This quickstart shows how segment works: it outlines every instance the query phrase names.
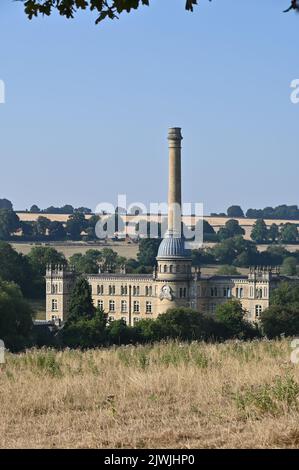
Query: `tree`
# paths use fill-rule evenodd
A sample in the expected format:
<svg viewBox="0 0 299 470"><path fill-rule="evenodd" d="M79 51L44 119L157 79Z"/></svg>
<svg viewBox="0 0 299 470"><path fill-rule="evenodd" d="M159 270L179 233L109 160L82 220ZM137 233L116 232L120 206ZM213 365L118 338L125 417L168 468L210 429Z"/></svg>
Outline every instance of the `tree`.
<svg viewBox="0 0 299 470"><path fill-rule="evenodd" d="M52 240L58 240L60 241L65 239L66 237L66 230L62 222L55 221L51 221L49 226L48 233L49 238Z"/></svg>
<svg viewBox="0 0 299 470"><path fill-rule="evenodd" d="M0 209L0 240L8 240L11 236L13 234L20 228L20 222L19 218L15 212L13 210L9 209Z"/></svg>
<svg viewBox="0 0 299 470"><path fill-rule="evenodd" d="M234 206L230 206L227 210L227 216L234 218L232 217L242 218L244 217L244 213L242 209L239 205L232 205Z"/></svg>
<svg viewBox="0 0 299 470"><path fill-rule="evenodd" d="M260 319L263 333L269 338L275 338L280 336L283 334L287 336L298 336L299 332L299 311L298 306L288 305L272 305L262 313Z"/></svg>
<svg viewBox="0 0 299 470"><path fill-rule="evenodd" d="M245 318L246 313L241 304L238 300L230 300L223 304L218 305L216 309L216 318L219 323L223 326L223 331L224 337L236 337L242 339L251 338L257 335L257 331Z"/></svg>
<svg viewBox="0 0 299 470"><path fill-rule="evenodd" d="M295 276L297 273L297 261L295 257L288 257L283 260L282 269L282 274L289 276Z"/></svg>
<svg viewBox="0 0 299 470"><path fill-rule="evenodd" d="M20 0L24 2L25 12L29 19L39 15L51 15L53 11L57 11L61 15L67 18L73 18L75 14L78 10L88 10L95 11L97 16L96 23L97 24L107 18L112 19L118 18L118 16L125 11L129 13L131 10L136 9L143 5L149 6L151 0L108 0L104 1L100 0ZM185 0L185 9L188 11L193 11L194 6L198 3L198 0ZM291 5L283 12L298 11L299 8L297 0L291 0Z"/></svg>
<svg viewBox="0 0 299 470"><path fill-rule="evenodd" d="M22 236L25 238L31 238L34 236L35 232L34 222L21 221L20 223L20 227L22 231Z"/></svg>
<svg viewBox="0 0 299 470"><path fill-rule="evenodd" d="M43 238L47 235L47 231L48 231L51 225L51 221L47 218L43 216L39 216L37 219L35 226L36 237L39 238Z"/></svg>
<svg viewBox="0 0 299 470"><path fill-rule="evenodd" d="M211 324L213 321L202 314L190 308L174 308L168 310L166 313L162 314L157 318L154 332L155 336L154 340L158 340L170 338L184 340L196 340L208 338L211 334L212 329Z"/></svg>
<svg viewBox="0 0 299 470"><path fill-rule="evenodd" d="M75 284L71 295L69 307L69 315L67 321L68 324L75 322L81 319L89 319L93 317L95 312L95 308L93 304L91 293L91 287L86 279L82 277L80 277Z"/></svg>
<svg viewBox="0 0 299 470"><path fill-rule="evenodd" d="M287 223L282 226L280 233L280 241L283 243L294 243L298 241L298 231L297 226L293 224Z"/></svg>
<svg viewBox="0 0 299 470"><path fill-rule="evenodd" d="M268 239L272 242L270 243L274 243L278 240L279 236L279 229L277 224L273 223L268 230Z"/></svg>
<svg viewBox="0 0 299 470"><path fill-rule="evenodd" d="M31 249L27 257L35 273L42 277L45 275L47 265L66 265L67 263L66 259L63 253L59 252L53 247L48 247L36 246Z"/></svg>
<svg viewBox="0 0 299 470"><path fill-rule="evenodd" d="M272 292L271 299L271 305L280 306L286 306L291 307L299 311L299 285L296 283L283 282Z"/></svg>
<svg viewBox="0 0 299 470"><path fill-rule="evenodd" d="M18 253L12 248L10 244L4 242L0 242L0 279L7 281L12 281L19 285L22 291L25 296L30 297L34 294L33 289L32 283L34 278L34 274L31 266L27 257L23 255Z"/></svg>
<svg viewBox="0 0 299 470"><path fill-rule="evenodd" d="M7 348L13 351L17 351L24 348L29 343L29 339L33 324L32 319L33 313L28 303L24 299L20 289L15 283L0 280L0 337L4 342Z"/></svg>
<svg viewBox="0 0 299 470"><path fill-rule="evenodd" d="M36 205L35 204L31 206L30 211L32 213L40 213L40 208Z"/></svg>
<svg viewBox="0 0 299 470"><path fill-rule="evenodd" d="M244 235L245 234L245 230L240 226L238 221L234 219L231 219L226 222L224 227L223 228L222 226L218 232L218 236L221 241L230 238L240 235Z"/></svg>
<svg viewBox="0 0 299 470"><path fill-rule="evenodd" d="M218 275L241 275L240 273L235 266L228 265L224 265L220 267L217 272Z"/></svg>
<svg viewBox="0 0 299 470"><path fill-rule="evenodd" d="M251 239L257 243L266 243L268 240L268 230L266 225L263 219L257 219L254 225L253 226L251 233Z"/></svg>
<svg viewBox="0 0 299 470"><path fill-rule="evenodd" d="M162 240L158 239L152 239L146 238L141 240L140 239L139 247L139 251L137 255L137 258L140 264L144 266L149 266L153 267L156 263L156 258L159 246Z"/></svg>
<svg viewBox="0 0 299 470"><path fill-rule="evenodd" d="M247 266L257 264L259 257L256 246L251 241L245 240L241 235L236 237L230 238L215 246L212 251L216 260L221 264L233 264L236 266Z"/></svg>
<svg viewBox="0 0 299 470"><path fill-rule="evenodd" d="M61 334L63 345L73 348L94 348L105 344L107 340L106 323L107 325L107 316L101 309L96 309L94 316L91 318L82 317L72 322L67 322L63 329Z"/></svg>
<svg viewBox="0 0 299 470"><path fill-rule="evenodd" d="M99 266L102 254L100 250L89 249L91 250L87 250L85 254L77 253L71 256L69 260L69 264L75 268L75 271L81 274L95 274L99 272Z"/></svg>
<svg viewBox="0 0 299 470"><path fill-rule="evenodd" d="M79 240L81 237L81 232L85 229L87 225L84 214L80 212L74 212L74 213L70 215L69 219L67 220L66 229L68 237L72 240Z"/></svg>
<svg viewBox="0 0 299 470"><path fill-rule="evenodd" d="M132 335L131 334L131 328L127 326L125 321L121 319L119 320L111 321L108 326L107 329L107 336L110 344L114 344L118 345L123 344L128 344L131 340Z"/></svg>
<svg viewBox="0 0 299 470"><path fill-rule="evenodd" d="M11 202L7 199L3 198L4 199L0 199L0 209L13 210L13 206Z"/></svg>

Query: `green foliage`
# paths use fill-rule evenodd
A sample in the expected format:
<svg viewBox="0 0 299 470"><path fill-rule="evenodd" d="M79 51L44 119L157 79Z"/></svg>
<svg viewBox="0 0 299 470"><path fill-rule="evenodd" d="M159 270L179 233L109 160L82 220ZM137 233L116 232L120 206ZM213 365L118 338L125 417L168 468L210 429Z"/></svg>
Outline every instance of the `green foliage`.
<svg viewBox="0 0 299 470"><path fill-rule="evenodd" d="M13 210L9 209L0 209L0 240L8 240L20 227L20 222L19 218Z"/></svg>
<svg viewBox="0 0 299 470"><path fill-rule="evenodd" d="M11 210L12 212L13 208L12 202L5 198L1 198L3 199L0 199L0 210L2 209Z"/></svg>
<svg viewBox="0 0 299 470"><path fill-rule="evenodd" d="M69 315L67 320L67 324L73 323L85 318L90 319L94 316L95 312L95 308L93 304L91 293L91 287L86 279L81 276L76 282L71 295L69 307Z"/></svg>
<svg viewBox="0 0 299 470"><path fill-rule="evenodd" d="M289 276L295 276L297 273L297 259L294 257L287 257L283 260L282 269L282 274Z"/></svg>
<svg viewBox="0 0 299 470"><path fill-rule="evenodd" d="M242 209L239 205L232 205L234 206L230 206L227 210L227 215L228 217L232 217L243 218L244 217L244 213Z"/></svg>
<svg viewBox="0 0 299 470"><path fill-rule="evenodd" d="M31 250L27 256L30 263L35 272L41 276L45 276L46 266L49 265L66 265L67 263L66 259L62 252L58 252L54 247L44 247L34 246Z"/></svg>
<svg viewBox="0 0 299 470"><path fill-rule="evenodd" d="M254 225L253 226L251 234L251 238L257 243L266 243L268 240L268 230L266 225L263 219L257 219Z"/></svg>
<svg viewBox="0 0 299 470"><path fill-rule="evenodd" d="M12 281L19 285L21 289L23 294L28 297L34 296L34 284L33 286L34 273L32 268L27 257L23 255L18 253L12 248L10 244L0 241L0 279L7 281Z"/></svg>
<svg viewBox="0 0 299 470"><path fill-rule="evenodd" d="M292 206L285 205L281 205L274 208L270 207L267 207L263 209L249 209L246 213L246 217L256 219L260 218L263 219L288 219L299 220L299 210L297 205L290 205Z"/></svg>
<svg viewBox="0 0 299 470"><path fill-rule="evenodd" d="M214 255L216 260L221 264L233 264L236 266L246 266L258 264L257 262L259 255L257 251L256 246L251 241L244 240L242 236L237 236L223 241L222 243L214 247L212 251Z"/></svg>
<svg viewBox="0 0 299 470"><path fill-rule="evenodd" d="M209 249L199 249L193 250L191 251L192 265L195 266L200 266L206 264L214 264L215 262L215 258L213 250Z"/></svg>
<svg viewBox="0 0 299 470"><path fill-rule="evenodd" d="M276 377L274 383L268 385L268 383L256 386L245 386L245 389L234 394L233 397L239 409L241 409L246 415L259 416L262 414L268 414L274 416L285 413L285 411L296 410L298 409L299 385L293 377L288 374L282 377Z"/></svg>
<svg viewBox="0 0 299 470"><path fill-rule="evenodd" d="M87 223L85 217L85 215L81 212L77 211L70 215L70 216L67 221L66 228L67 233L68 237L72 240L79 240L81 237L81 232L87 227Z"/></svg>
<svg viewBox="0 0 299 470"><path fill-rule="evenodd" d="M274 290L271 296L271 302L270 307L261 314L261 322L263 333L270 338L278 337L283 334L289 336L298 335L299 331L299 285L296 283L289 283L285 282L280 284L278 288Z"/></svg>
<svg viewBox="0 0 299 470"><path fill-rule="evenodd" d="M106 328L107 320L107 315L99 309L97 309L92 317L87 318L84 316L74 321L68 321L62 331L62 342L63 344L73 348L93 348L105 344L107 341L107 332Z"/></svg>
<svg viewBox="0 0 299 470"><path fill-rule="evenodd" d="M222 275L231 275L235 276L236 275L240 275L240 273L235 266L229 265L223 265L218 269L217 274Z"/></svg>
<svg viewBox="0 0 299 470"><path fill-rule="evenodd" d="M274 243L278 240L279 236L279 229L277 224L273 223L269 228L268 231L268 240L273 243Z"/></svg>
<svg viewBox="0 0 299 470"><path fill-rule="evenodd" d="M233 219L226 221L224 228L222 226L218 232L218 237L220 241L221 241L237 236L241 236L245 234L245 230L240 226L238 221Z"/></svg>
<svg viewBox="0 0 299 470"><path fill-rule="evenodd" d="M117 344L115 345L127 344L131 341L132 337L132 333L134 333L134 329L128 327L124 321L125 320L116 320L111 322L110 322L107 329L107 334L109 341L110 344Z"/></svg>
<svg viewBox="0 0 299 470"><path fill-rule="evenodd" d="M140 264L140 265L153 267L154 266L156 262L156 258L159 246L162 240L158 239L154 239L144 238L146 239L141 239L139 245L139 251L137 255L138 260Z"/></svg>
<svg viewBox="0 0 299 470"><path fill-rule="evenodd" d="M16 351L24 348L29 342L33 324L32 323L32 319L33 313L28 303L24 299L20 289L16 284L0 280L0 337L4 342L6 347L11 350Z"/></svg>
<svg viewBox="0 0 299 470"><path fill-rule="evenodd" d="M269 338L274 338L282 336L280 335L290 336L294 336L299 334L299 309L294 305L272 305L262 313L261 316L261 324L263 333Z"/></svg>
<svg viewBox="0 0 299 470"><path fill-rule="evenodd" d="M249 322L245 320L246 313L241 304L238 300L231 300L223 304L218 305L216 311L216 318L223 328L222 333L224 337L235 337L241 339L252 338L258 335L257 329L253 326Z"/></svg>
<svg viewBox="0 0 299 470"><path fill-rule="evenodd" d="M98 273L99 269L99 264L101 257L101 251L92 249L91 250L87 250L85 254L77 253L71 256L69 260L69 264L74 267L75 271L81 274L94 274Z"/></svg>
<svg viewBox="0 0 299 470"><path fill-rule="evenodd" d="M280 241L284 243L296 243L298 240L298 232L297 225L288 223L283 225L280 231Z"/></svg>

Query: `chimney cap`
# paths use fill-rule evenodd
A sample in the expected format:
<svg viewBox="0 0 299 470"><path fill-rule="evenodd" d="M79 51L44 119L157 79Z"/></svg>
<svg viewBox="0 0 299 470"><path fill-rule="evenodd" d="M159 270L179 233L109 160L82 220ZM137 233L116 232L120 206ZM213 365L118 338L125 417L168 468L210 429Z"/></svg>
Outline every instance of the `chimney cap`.
<svg viewBox="0 0 299 470"><path fill-rule="evenodd" d="M181 128L179 127L170 127L168 131L168 139L171 140L182 140L183 138L181 132Z"/></svg>

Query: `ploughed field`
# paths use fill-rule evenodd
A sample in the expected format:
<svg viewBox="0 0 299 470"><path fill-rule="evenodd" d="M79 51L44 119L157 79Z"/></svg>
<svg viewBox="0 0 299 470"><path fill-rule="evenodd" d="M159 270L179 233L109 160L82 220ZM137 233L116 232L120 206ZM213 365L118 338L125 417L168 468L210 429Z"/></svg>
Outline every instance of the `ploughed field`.
<svg viewBox="0 0 299 470"><path fill-rule="evenodd" d="M132 346L83 351L75 350L56 351L47 349L32 350L19 354L6 353L6 363L1 365L0 382L1 399L0 404L0 447L19 448L202 448L290 448L299 446L299 365L292 363L290 357L291 351L290 340L279 341L227 342L222 344L186 343L171 342L145 346Z"/></svg>

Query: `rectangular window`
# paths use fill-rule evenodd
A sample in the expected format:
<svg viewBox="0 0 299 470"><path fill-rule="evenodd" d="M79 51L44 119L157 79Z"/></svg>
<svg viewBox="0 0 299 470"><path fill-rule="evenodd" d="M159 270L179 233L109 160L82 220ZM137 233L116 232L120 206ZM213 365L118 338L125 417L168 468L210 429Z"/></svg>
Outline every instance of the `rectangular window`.
<svg viewBox="0 0 299 470"><path fill-rule="evenodd" d="M134 301L133 306L133 312L135 313L139 313L140 311L140 306L139 301Z"/></svg>
<svg viewBox="0 0 299 470"><path fill-rule="evenodd" d="M52 311L58 311L58 303L57 299L52 299Z"/></svg>
<svg viewBox="0 0 299 470"><path fill-rule="evenodd" d="M114 312L115 310L115 301L113 300L109 300L109 310L110 312Z"/></svg>
<svg viewBox="0 0 299 470"><path fill-rule="evenodd" d="M259 318L262 312L262 306L260 305L256 305L255 308L255 314L256 318Z"/></svg>
<svg viewBox="0 0 299 470"><path fill-rule="evenodd" d="M126 317L121 317L121 320L125 323L127 323L127 321Z"/></svg>
<svg viewBox="0 0 299 470"><path fill-rule="evenodd" d="M121 311L122 313L126 313L127 311L127 302L124 300L122 300L121 303Z"/></svg>
<svg viewBox="0 0 299 470"><path fill-rule="evenodd" d="M103 310L104 306L103 305L103 300L98 300L98 303L97 304L99 309Z"/></svg>
<svg viewBox="0 0 299 470"><path fill-rule="evenodd" d="M146 302L146 313L152 313L152 303L150 302Z"/></svg>
<svg viewBox="0 0 299 470"><path fill-rule="evenodd" d="M136 324L140 319L141 318L135 317L133 319L133 323Z"/></svg>

